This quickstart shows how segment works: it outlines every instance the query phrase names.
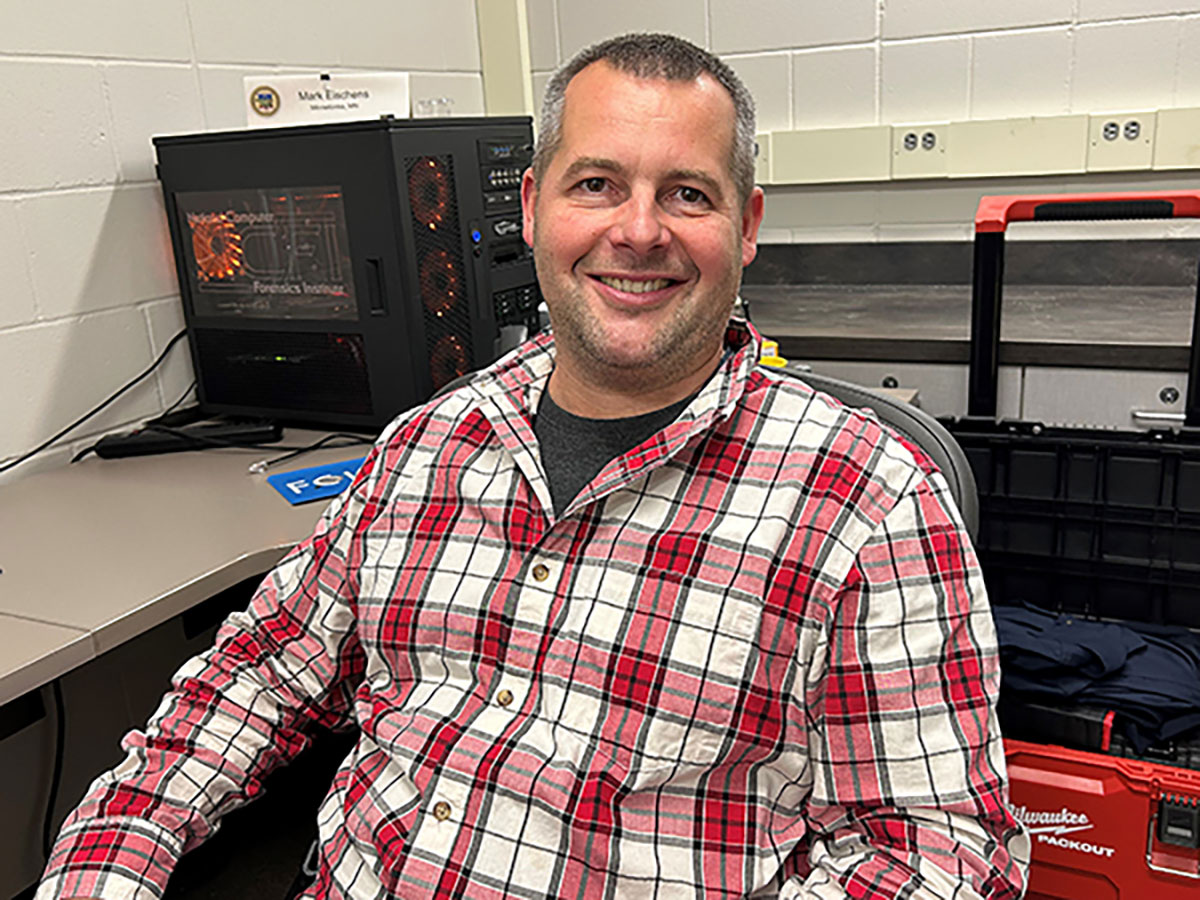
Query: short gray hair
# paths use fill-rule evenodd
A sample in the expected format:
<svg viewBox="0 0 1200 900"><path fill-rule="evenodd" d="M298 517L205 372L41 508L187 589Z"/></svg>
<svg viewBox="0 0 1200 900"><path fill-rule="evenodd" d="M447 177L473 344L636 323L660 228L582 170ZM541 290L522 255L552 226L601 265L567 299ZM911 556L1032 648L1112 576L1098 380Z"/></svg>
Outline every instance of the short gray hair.
<svg viewBox="0 0 1200 900"><path fill-rule="evenodd" d="M538 185L561 143L566 89L573 77L592 63L603 60L618 70L640 78L660 78L673 81L689 81L707 72L728 91L735 107L735 132L730 157L730 171L743 206L753 190L755 170L755 108L752 96L731 68L714 55L679 37L656 33L636 33L611 38L584 49L557 70L547 84L543 100L537 143L533 160L533 174Z"/></svg>

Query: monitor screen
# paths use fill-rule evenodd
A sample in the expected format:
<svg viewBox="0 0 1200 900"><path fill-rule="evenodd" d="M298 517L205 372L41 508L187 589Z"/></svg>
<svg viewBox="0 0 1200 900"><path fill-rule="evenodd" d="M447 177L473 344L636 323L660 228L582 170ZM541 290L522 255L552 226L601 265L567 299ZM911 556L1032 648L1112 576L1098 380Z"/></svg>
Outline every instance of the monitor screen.
<svg viewBox="0 0 1200 900"><path fill-rule="evenodd" d="M186 192L175 193L194 314L198 316L213 316L274 319L357 320L358 313L341 186L316 186Z"/></svg>

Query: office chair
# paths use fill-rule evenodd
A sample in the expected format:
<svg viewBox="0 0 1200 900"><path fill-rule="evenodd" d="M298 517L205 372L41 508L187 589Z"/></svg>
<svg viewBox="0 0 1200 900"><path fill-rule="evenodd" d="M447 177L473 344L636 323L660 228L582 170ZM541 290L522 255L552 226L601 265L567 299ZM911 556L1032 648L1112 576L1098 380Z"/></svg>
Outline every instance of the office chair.
<svg viewBox="0 0 1200 900"><path fill-rule="evenodd" d="M959 510L972 540L977 537L979 522L979 507L976 482L966 455L949 431L929 414L912 405L866 387L814 372L800 370L789 365L782 370L803 381L816 390L829 394L848 406L869 408L884 423L924 451L941 471L949 484L951 495Z"/></svg>

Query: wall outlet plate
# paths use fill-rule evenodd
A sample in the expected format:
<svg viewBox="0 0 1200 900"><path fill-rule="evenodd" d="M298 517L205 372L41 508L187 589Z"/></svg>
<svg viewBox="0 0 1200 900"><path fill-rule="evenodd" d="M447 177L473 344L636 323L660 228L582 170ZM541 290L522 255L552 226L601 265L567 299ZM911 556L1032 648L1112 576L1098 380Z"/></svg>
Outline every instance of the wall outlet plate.
<svg viewBox="0 0 1200 900"><path fill-rule="evenodd" d="M1200 108L1179 108L1158 111L1152 169L1165 170L1200 167Z"/></svg>
<svg viewBox="0 0 1200 900"><path fill-rule="evenodd" d="M892 163L891 174L893 179L936 178L945 178L947 174L946 154L948 131L948 123L892 126Z"/></svg>
<svg viewBox="0 0 1200 900"><path fill-rule="evenodd" d="M1055 117L1027 117L997 120L954 122L950 123L947 147L947 170L950 178L965 178L1074 173L1086 172L1086 149L1088 117L1081 114Z"/></svg>
<svg viewBox="0 0 1200 900"><path fill-rule="evenodd" d="M1150 168L1153 159L1156 123L1156 113L1152 111L1131 111L1129 112L1094 114L1089 116L1089 137L1087 159L1087 172L1115 171Z"/></svg>
<svg viewBox="0 0 1200 900"><path fill-rule="evenodd" d="M891 126L865 126L860 127L778 132L771 132L770 163L771 183L830 183L889 180L891 176Z"/></svg>

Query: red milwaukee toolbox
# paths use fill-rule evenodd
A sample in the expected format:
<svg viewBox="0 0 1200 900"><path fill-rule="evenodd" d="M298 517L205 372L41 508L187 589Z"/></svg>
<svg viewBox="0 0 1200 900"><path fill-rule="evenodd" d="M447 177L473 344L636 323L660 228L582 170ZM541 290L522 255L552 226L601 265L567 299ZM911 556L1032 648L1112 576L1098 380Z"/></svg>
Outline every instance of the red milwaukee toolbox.
<svg viewBox="0 0 1200 900"><path fill-rule="evenodd" d="M1033 856L1027 899L1034 900L1195 900L1200 888L1200 771L1009 739L1005 742L1013 811L1030 831Z"/></svg>
<svg viewBox="0 0 1200 900"><path fill-rule="evenodd" d="M967 416L945 421L968 457L979 491L980 529L975 542L993 606L1024 605L1088 623L1119 623L1200 629L1200 313L1194 320L1182 427L1145 431L1051 426L1041 422L996 420L1005 230L1011 221L1200 218L1200 191L1125 194L983 197L977 212ZM1032 859L1028 897L1040 900L1178 900L1200 898L1200 740L1192 730L1147 748L1124 738L1121 718L1110 709L1009 697L1006 679L1000 706L1014 811L1031 833ZM1190 635L1174 631L1173 648Z"/></svg>

